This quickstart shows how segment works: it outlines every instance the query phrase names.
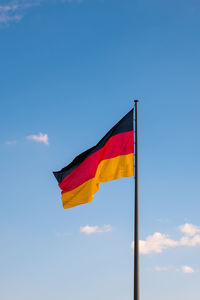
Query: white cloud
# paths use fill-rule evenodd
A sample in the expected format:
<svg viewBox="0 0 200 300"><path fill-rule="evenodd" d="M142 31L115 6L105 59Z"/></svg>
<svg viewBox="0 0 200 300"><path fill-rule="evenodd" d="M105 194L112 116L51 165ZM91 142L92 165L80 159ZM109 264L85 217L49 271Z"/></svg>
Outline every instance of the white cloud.
<svg viewBox="0 0 200 300"><path fill-rule="evenodd" d="M179 227L180 232L184 234L183 237L182 237L178 240L171 239L169 235L164 233L156 232L152 235L146 236L148 237L144 240L140 240L139 243L139 250L141 254L160 253L162 253L164 249L172 248L180 246L194 247L200 245L200 234L198 234L200 231L200 227L196 226L192 224L187 224L187 223ZM132 248L134 248L134 241L131 245Z"/></svg>
<svg viewBox="0 0 200 300"><path fill-rule="evenodd" d="M189 266L182 266L181 269L183 273L194 273L195 272L193 268Z"/></svg>
<svg viewBox="0 0 200 300"><path fill-rule="evenodd" d="M164 267L156 266L155 269L156 271L161 272L171 271L178 272L182 271L184 273L193 273L196 271L191 267L186 265L182 266L179 268L176 267L172 265L170 266Z"/></svg>
<svg viewBox="0 0 200 300"><path fill-rule="evenodd" d="M192 224L187 223L179 227L180 231L187 235L192 236L200 232L200 227L198 226L196 226Z"/></svg>
<svg viewBox="0 0 200 300"><path fill-rule="evenodd" d="M193 247L199 245L200 245L200 234L196 234L198 235L194 235L193 237L185 236L181 238L179 244L181 245L179 246L184 246Z"/></svg>
<svg viewBox="0 0 200 300"><path fill-rule="evenodd" d="M96 225L97 226L91 226L87 225L83 227L80 227L80 232L86 234L86 235L90 235L96 233L100 233L111 232L112 230L112 226L110 225L105 225L101 227L100 227Z"/></svg>
<svg viewBox="0 0 200 300"><path fill-rule="evenodd" d="M170 247L176 247L178 242L173 240L169 238L169 235L160 233L161 232L155 232L153 235L147 236L146 240L141 240L139 241L139 245L140 253L143 254L156 253L160 253L165 249L169 248ZM134 241L132 244L132 248L134 248Z"/></svg>
<svg viewBox="0 0 200 300"><path fill-rule="evenodd" d="M12 22L17 22L21 20L25 14L25 12L29 9L34 6L37 6L48 1L44 0L0 0L0 24L3 25L7 25ZM48 2L56 3L59 2L64 3L64 2L68 3L75 2L79 3L83 1L80 0L49 0Z"/></svg>
<svg viewBox="0 0 200 300"><path fill-rule="evenodd" d="M37 135L31 135L27 136L27 139L42 143L44 143L46 145L50 144L49 143L48 136L49 135L40 133Z"/></svg>

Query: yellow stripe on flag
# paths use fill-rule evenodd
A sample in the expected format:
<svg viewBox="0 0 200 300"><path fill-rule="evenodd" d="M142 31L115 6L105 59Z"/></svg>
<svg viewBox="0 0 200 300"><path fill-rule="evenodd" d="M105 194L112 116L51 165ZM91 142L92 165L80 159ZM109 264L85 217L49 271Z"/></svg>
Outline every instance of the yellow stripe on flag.
<svg viewBox="0 0 200 300"><path fill-rule="evenodd" d="M98 167L94 178L91 179L74 189L68 192L62 194L62 198L63 206L65 209L90 202L93 200L93 196L99 189L100 183L106 182L112 180L118 179L122 177L130 177L134 175L133 157L133 153L129 154L120 156L114 158L108 159L101 161Z"/></svg>

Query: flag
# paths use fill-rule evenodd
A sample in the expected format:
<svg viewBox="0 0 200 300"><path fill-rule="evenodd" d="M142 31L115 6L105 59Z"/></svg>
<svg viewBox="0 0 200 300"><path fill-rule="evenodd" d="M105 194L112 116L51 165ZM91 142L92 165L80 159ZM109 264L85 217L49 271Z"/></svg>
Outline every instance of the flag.
<svg viewBox="0 0 200 300"><path fill-rule="evenodd" d="M59 184L61 190L63 207L66 209L85 203L91 202L95 193L99 190L100 183L106 182L112 180L118 179L122 177L128 177L133 176L134 171L134 167L133 165L134 161L133 157L134 149L133 120L133 109L123 117L95 146L77 156L70 164L59 171L53 172Z"/></svg>

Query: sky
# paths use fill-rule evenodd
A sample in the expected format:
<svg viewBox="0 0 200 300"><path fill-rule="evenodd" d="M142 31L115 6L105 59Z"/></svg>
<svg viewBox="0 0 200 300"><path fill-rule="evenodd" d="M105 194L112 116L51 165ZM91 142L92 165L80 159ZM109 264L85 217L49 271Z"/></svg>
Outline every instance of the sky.
<svg viewBox="0 0 200 300"><path fill-rule="evenodd" d="M125 178L103 184L91 203L66 210L62 208L59 188L52 172L60 169L69 163L77 155L97 143L108 130L132 108L134 99L139 99L139 180L140 214L140 282L141 300L184 300L200 298L199 282L200 278L200 223L199 219L200 203L199 178L200 160L199 117L200 109L199 74L200 64L200 5L198 0L134 0L70 0L15 0L0 1L0 151L1 155L0 190L0 298L6 300L69 300L103 300L131 300L133 290L133 178Z"/></svg>

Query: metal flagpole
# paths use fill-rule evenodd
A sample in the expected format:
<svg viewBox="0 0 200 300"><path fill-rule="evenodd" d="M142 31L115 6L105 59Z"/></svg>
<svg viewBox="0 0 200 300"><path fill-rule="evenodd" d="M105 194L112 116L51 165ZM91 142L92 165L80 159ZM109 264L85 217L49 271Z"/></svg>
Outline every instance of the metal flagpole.
<svg viewBox="0 0 200 300"><path fill-rule="evenodd" d="M134 100L135 106L135 111L134 109L135 115L134 125L135 148L134 152L135 154L135 175L134 173L135 179L135 201L134 222L134 300L139 300L139 205L138 184L138 108L137 106L139 101L138 100Z"/></svg>

